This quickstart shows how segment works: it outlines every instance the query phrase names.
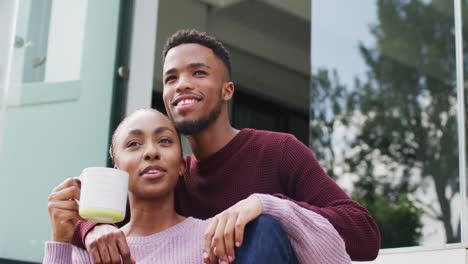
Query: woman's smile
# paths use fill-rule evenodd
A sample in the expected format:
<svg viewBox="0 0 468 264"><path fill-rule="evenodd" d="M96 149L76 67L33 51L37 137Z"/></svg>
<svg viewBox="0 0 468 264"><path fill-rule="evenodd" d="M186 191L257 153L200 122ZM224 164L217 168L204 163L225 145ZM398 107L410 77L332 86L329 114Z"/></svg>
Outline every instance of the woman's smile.
<svg viewBox="0 0 468 264"><path fill-rule="evenodd" d="M162 177L165 175L166 171L165 169L157 165L152 165L147 167L139 174L143 177L143 178L152 180L161 178Z"/></svg>

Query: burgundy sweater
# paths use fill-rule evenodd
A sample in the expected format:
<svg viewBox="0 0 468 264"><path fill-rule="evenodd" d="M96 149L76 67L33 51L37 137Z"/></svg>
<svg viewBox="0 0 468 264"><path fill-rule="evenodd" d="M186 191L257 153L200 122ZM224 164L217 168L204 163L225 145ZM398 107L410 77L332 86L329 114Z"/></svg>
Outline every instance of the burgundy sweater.
<svg viewBox="0 0 468 264"><path fill-rule="evenodd" d="M346 249L352 260L359 261L372 260L376 258L380 245L380 234L377 226L368 211L352 200L323 170L311 150L291 135L282 133L249 129L243 129L223 148L206 160L199 161L192 155L185 158L189 168L184 178L179 180L176 190L176 209L182 215L205 219L212 217L252 194L257 193L273 194L278 197L290 200L325 217L333 225L345 242ZM73 244L83 247L83 239L86 234L95 224L91 222L80 222L77 227L74 238Z"/></svg>

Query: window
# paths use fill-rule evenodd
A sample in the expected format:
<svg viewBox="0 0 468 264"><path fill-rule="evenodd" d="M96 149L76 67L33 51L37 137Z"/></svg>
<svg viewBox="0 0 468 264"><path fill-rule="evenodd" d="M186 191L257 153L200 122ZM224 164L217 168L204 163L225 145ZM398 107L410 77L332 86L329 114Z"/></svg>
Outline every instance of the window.
<svg viewBox="0 0 468 264"><path fill-rule="evenodd" d="M312 149L320 151L322 162L328 162L329 173L356 199L369 209L378 223L381 231L383 248L456 243L461 240L460 215L461 208L459 163L455 50L454 1L393 1L375 0L357 1L319 0L312 3L312 58L311 135Z"/></svg>

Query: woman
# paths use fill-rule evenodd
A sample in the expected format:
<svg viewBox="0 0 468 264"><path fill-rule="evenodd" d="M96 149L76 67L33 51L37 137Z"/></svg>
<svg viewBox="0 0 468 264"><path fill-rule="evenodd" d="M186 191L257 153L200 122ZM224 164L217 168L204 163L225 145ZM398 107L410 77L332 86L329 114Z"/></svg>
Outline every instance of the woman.
<svg viewBox="0 0 468 264"><path fill-rule="evenodd" d="M184 174L186 167L183 161L180 137L170 120L158 111L151 109L143 109L133 113L121 122L112 137L111 154L116 168L127 171L129 175L129 200L131 215L129 223L121 228L126 237L133 258L139 263L203 263L203 248L202 241L204 233L212 220L201 220L190 217L186 218L176 213L174 206L174 188L180 175ZM291 245L300 245L301 250L295 252L300 263L351 263L345 249L344 243L332 225L324 218L291 202L268 195L255 194L233 206L246 206L250 209L249 220L253 220L263 213L276 218L288 232ZM91 259L87 252L70 244L75 224L79 218L77 205L73 199L79 199L79 182L75 179L68 179L53 190L49 197L49 211L52 227L52 241L46 242L44 263L91 263ZM261 263L260 259L255 263Z"/></svg>

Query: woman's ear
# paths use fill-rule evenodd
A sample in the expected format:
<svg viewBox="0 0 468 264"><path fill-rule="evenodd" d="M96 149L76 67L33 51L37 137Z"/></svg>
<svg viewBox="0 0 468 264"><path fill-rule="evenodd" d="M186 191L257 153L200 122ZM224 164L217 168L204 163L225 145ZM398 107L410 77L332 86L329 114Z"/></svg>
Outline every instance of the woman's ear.
<svg viewBox="0 0 468 264"><path fill-rule="evenodd" d="M186 163L184 158L182 158L181 161L179 168L179 176L184 176L187 168Z"/></svg>

